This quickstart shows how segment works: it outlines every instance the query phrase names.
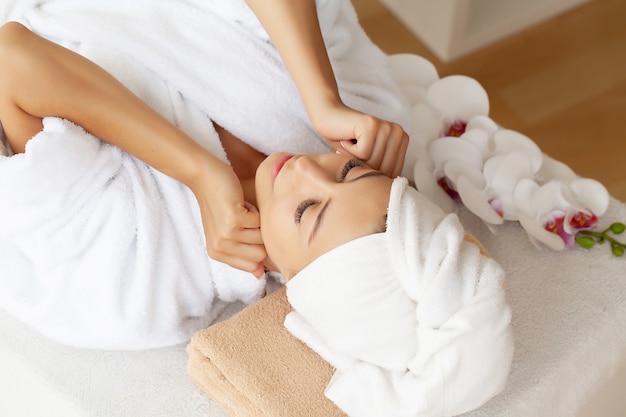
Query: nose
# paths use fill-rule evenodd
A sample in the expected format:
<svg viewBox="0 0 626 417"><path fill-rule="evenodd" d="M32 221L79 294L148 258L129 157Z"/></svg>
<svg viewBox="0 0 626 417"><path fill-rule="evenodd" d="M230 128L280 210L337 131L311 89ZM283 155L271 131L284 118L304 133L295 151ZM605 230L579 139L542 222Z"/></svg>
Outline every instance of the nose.
<svg viewBox="0 0 626 417"><path fill-rule="evenodd" d="M294 161L292 178L293 186L298 189L302 189L306 187L312 187L325 189L335 184L335 179L333 174L317 157L310 155L304 155L299 157Z"/></svg>

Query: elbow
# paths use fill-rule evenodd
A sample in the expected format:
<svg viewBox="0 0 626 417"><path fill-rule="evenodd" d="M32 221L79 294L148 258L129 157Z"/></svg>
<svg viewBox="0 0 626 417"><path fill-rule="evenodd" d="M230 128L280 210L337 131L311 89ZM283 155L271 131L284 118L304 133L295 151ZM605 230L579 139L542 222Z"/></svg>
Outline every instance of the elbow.
<svg viewBox="0 0 626 417"><path fill-rule="evenodd" d="M9 56L12 58L4 61L5 65L12 63L17 63L25 55L23 52L28 50L32 39L37 36L26 27L19 23L14 21L10 21L0 26L0 56L5 57Z"/></svg>
<svg viewBox="0 0 626 417"><path fill-rule="evenodd" d="M15 45L20 45L26 39L33 34L30 30L20 23L13 21L9 21L0 26L0 44L3 48Z"/></svg>

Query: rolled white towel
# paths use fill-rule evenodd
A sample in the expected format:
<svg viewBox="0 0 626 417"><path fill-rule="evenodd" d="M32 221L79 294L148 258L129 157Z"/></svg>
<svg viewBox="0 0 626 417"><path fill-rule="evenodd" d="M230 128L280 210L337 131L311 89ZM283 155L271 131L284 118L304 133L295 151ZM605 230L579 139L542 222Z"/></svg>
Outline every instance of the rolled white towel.
<svg viewBox="0 0 626 417"><path fill-rule="evenodd" d="M504 271L494 260L482 254L477 246L465 240L465 232L456 215L445 213L413 188L401 177L393 182L388 212L387 231L354 240L324 254L305 268L287 283L287 295L292 306L312 327L328 347L337 353L357 359L346 367L336 364L337 369L325 393L351 417L391 415L401 417L458 415L479 407L503 389L509 372L513 351L513 340L510 322L511 316L503 288Z"/></svg>

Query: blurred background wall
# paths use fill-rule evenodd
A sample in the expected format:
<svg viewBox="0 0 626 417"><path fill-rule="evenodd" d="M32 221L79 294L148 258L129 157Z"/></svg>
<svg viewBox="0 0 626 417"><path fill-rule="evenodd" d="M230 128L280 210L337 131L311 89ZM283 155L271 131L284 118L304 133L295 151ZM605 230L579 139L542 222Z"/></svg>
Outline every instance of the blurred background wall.
<svg viewBox="0 0 626 417"><path fill-rule="evenodd" d="M476 78L490 95L492 118L505 127L519 131L537 142L543 151L569 165L580 175L600 180L614 197L626 202L626 0L353 0L363 26L373 40L387 53L413 52L431 60L438 69L440 75L463 74ZM474 41L465 43L468 51L455 50L452 57L444 58L445 52L434 50L402 21L430 21L430 30L436 32L442 49L446 44L441 39L452 41L454 37L475 37ZM381 1L408 9L402 20ZM476 38L485 43L478 48ZM432 19L422 14L433 13ZM457 34L444 34L446 30Z"/></svg>

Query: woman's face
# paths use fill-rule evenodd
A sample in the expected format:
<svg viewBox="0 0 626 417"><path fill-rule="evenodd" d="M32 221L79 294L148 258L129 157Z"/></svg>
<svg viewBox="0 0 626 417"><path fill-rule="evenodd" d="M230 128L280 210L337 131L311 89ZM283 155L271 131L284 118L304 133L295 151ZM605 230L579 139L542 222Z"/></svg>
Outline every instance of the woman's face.
<svg viewBox="0 0 626 417"><path fill-rule="evenodd" d="M269 258L287 280L320 255L353 239L384 230L386 213L392 181L389 177L371 168L358 159L339 154L307 155L272 154L257 169L255 181L258 207L260 211L262 236Z"/></svg>

